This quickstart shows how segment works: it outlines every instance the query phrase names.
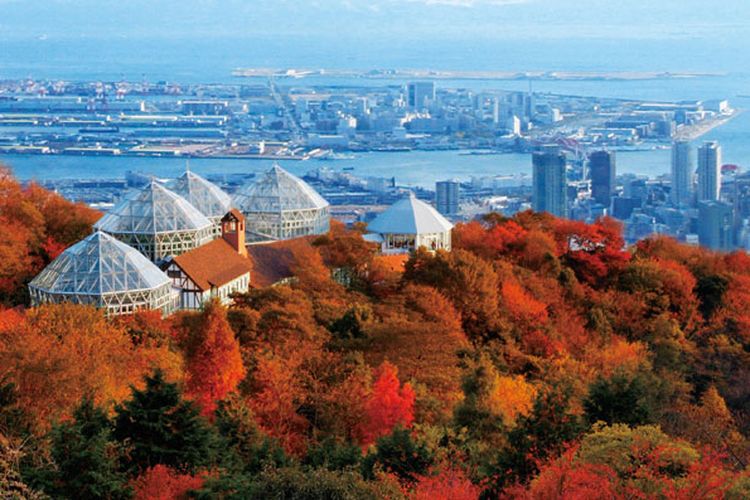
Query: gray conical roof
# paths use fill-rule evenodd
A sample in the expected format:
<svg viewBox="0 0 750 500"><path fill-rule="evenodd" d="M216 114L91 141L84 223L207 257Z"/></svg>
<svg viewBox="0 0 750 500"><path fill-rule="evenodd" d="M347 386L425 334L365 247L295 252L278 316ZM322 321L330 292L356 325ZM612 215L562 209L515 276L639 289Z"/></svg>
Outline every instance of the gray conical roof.
<svg viewBox="0 0 750 500"><path fill-rule="evenodd" d="M452 229L453 225L430 205L410 194L407 198L401 199L375 218L368 226L369 231L381 234L421 234L442 233Z"/></svg>
<svg viewBox="0 0 750 500"><path fill-rule="evenodd" d="M168 186L173 192L181 196L196 208L204 215L209 218L222 217L228 212L231 207L231 200L230 196L214 184L200 176L188 170L183 175L169 183Z"/></svg>
<svg viewBox="0 0 750 500"><path fill-rule="evenodd" d="M52 294L79 295L100 295L140 290L150 290L168 285L172 282L161 270L135 249L102 232L95 232L83 240L68 248L30 282L29 287Z"/></svg>
<svg viewBox="0 0 750 500"><path fill-rule="evenodd" d="M328 207L329 203L304 181L275 164L271 169L264 174L256 181L245 186L236 193L233 199L234 206L245 213L270 212L274 213L295 210L320 209Z"/></svg>
<svg viewBox="0 0 750 500"><path fill-rule="evenodd" d="M195 231L209 227L213 224L196 208L182 197L153 180L148 185L128 196L108 212L93 226L97 229L112 234L145 234L152 235L161 233Z"/></svg>

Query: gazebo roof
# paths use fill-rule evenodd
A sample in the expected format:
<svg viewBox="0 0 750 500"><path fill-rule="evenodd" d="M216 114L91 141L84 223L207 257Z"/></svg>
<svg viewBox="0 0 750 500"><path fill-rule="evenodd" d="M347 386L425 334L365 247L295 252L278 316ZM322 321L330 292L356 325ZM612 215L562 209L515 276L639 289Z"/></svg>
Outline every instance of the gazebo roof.
<svg viewBox="0 0 750 500"><path fill-rule="evenodd" d="M418 199L412 193L407 197L398 201L382 213L377 216L375 220L368 225L368 231L380 234L424 234L448 232L454 226L430 205Z"/></svg>

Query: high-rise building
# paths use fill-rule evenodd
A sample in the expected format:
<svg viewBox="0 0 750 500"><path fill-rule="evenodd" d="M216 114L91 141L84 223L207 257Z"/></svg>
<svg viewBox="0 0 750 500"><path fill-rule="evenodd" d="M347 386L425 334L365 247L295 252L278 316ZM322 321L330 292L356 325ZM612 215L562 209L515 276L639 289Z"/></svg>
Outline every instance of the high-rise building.
<svg viewBox="0 0 750 500"><path fill-rule="evenodd" d="M532 204L535 211L549 213L559 217L567 217L568 212L567 201L567 190L566 161L565 155L556 148L546 148L533 154L532 160L533 168L533 181Z"/></svg>
<svg viewBox="0 0 750 500"><path fill-rule="evenodd" d="M435 82L426 82L411 82L407 84L407 105L411 110L420 111L426 109L431 102L435 101L436 92L435 91Z"/></svg>
<svg viewBox="0 0 750 500"><path fill-rule="evenodd" d="M459 211L460 193L460 184L458 180L448 180L444 181L440 181L436 183L436 207L438 212L446 216L453 216L457 215Z"/></svg>
<svg viewBox="0 0 750 500"><path fill-rule="evenodd" d="M698 218L698 230L699 242L701 245L714 250L731 251L734 247L734 239L733 210L732 205L727 203L714 201L703 201L698 204L699 213Z"/></svg>
<svg viewBox="0 0 750 500"><path fill-rule="evenodd" d="M598 203L609 209L612 196L615 190L616 166L616 157L614 152L604 151L596 151L591 154L589 158L589 166L591 185L592 198Z"/></svg>
<svg viewBox="0 0 750 500"><path fill-rule="evenodd" d="M698 180L697 201L719 201L721 182L721 148L717 141L707 142L698 149L698 163L697 174Z"/></svg>
<svg viewBox="0 0 750 500"><path fill-rule="evenodd" d="M671 164L671 178L672 182L671 191L671 200L674 205L678 206L691 204L692 168L690 143L687 141L676 141L673 145L672 149Z"/></svg>

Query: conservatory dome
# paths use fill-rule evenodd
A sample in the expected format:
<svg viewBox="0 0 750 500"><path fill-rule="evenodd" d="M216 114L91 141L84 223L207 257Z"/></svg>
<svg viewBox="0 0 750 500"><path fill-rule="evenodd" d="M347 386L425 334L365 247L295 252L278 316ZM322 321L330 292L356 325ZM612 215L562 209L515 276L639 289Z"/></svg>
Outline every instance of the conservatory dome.
<svg viewBox="0 0 750 500"><path fill-rule="evenodd" d="M378 237L368 239L382 244L383 251L389 253L414 250L420 247L424 247L430 250L451 249L451 234L453 225L434 208L427 203L418 199L412 192L408 197L401 199L376 217L368 226L368 231L374 233Z"/></svg>
<svg viewBox="0 0 750 500"><path fill-rule="evenodd" d="M188 201L152 179L148 185L128 196L108 212L94 225L95 229L106 232L136 249L154 262L160 262L170 256L180 254L213 240L213 223Z"/></svg>
<svg viewBox="0 0 750 500"><path fill-rule="evenodd" d="M243 187L233 198L234 205L245 215L247 222L247 231L250 238L255 241L270 240L282 240L328 232L330 222L329 203L304 181L288 172L278 165L274 166L254 182Z"/></svg>
<svg viewBox="0 0 750 500"><path fill-rule="evenodd" d="M141 309L160 310L165 315L174 311L178 295L171 286L171 280L155 265L135 249L104 233L98 231L67 249L30 282L29 287L32 304L67 302L92 305L105 309L108 315L126 314Z"/></svg>
<svg viewBox="0 0 750 500"><path fill-rule="evenodd" d="M220 219L231 209L231 199L229 195L222 190L216 185L200 176L188 170L183 175L167 184L168 187L175 193L181 196L196 208L214 224L215 233L220 234Z"/></svg>

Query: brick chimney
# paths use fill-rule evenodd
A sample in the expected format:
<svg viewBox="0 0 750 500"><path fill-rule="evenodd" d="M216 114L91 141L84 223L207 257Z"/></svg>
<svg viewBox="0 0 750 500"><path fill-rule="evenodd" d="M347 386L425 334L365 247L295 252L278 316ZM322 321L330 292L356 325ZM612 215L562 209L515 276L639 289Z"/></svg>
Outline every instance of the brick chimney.
<svg viewBox="0 0 750 500"><path fill-rule="evenodd" d="M232 246L236 252L245 257L248 256L245 240L246 236L245 231L245 217L239 210L232 208L221 220L222 238Z"/></svg>

